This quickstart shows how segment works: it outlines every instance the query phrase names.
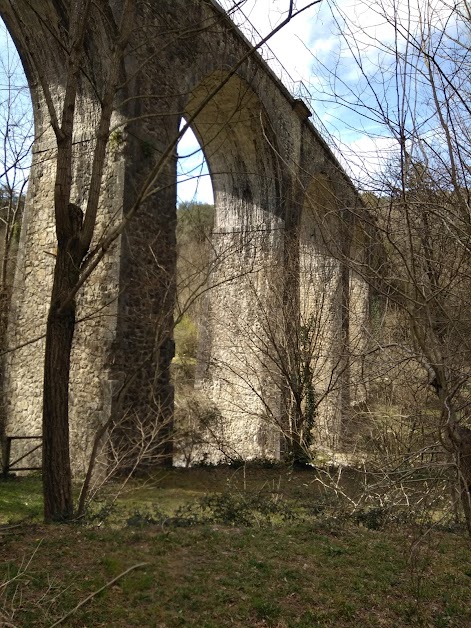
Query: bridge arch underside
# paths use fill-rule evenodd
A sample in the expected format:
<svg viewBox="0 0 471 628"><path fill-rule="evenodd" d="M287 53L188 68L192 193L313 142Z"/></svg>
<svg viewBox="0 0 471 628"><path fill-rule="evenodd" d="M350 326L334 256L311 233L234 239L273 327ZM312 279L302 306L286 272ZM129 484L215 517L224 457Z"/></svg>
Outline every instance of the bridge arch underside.
<svg viewBox="0 0 471 628"><path fill-rule="evenodd" d="M201 322L197 387L201 389L209 404L216 407L213 423L203 436L204 444L196 456L214 461L260 457L278 457L280 445L280 387L276 377L275 351L280 322L277 301L283 293L284 217L282 176L275 139L265 110L253 89L241 78L234 75L196 117L193 127L205 154L212 179L215 202L215 213L207 294L203 308L205 318ZM225 75L214 72L203 80L193 92L186 106L186 116L191 116Z"/></svg>

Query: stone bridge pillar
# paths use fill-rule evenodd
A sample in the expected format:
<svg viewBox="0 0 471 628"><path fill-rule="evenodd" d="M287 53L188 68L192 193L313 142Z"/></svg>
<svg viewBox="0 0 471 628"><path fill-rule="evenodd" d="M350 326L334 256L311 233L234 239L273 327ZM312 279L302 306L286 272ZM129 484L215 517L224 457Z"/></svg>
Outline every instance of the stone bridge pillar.
<svg viewBox="0 0 471 628"><path fill-rule="evenodd" d="M212 239L211 266L204 319L201 323L200 359L198 383L220 414L206 434L210 443L202 453L214 461L261 457L277 457L279 453L279 386L273 381L275 369L273 364L274 336L278 335L279 315L277 298L281 295L283 273L284 211L282 199L283 176L267 114L252 86L235 75L195 121L195 129L205 150L212 175L215 200L215 218ZM192 112L214 82L221 79L217 74L199 84L187 106L188 115Z"/></svg>
<svg viewBox="0 0 471 628"><path fill-rule="evenodd" d="M78 295L77 322L71 363L70 400L71 447L74 469L80 473L85 469L96 429L112 417L114 429L111 445L124 464L132 464L145 451L144 464L171 460L170 432L173 398L169 370L173 352L172 331L173 317L175 257L176 153L172 155L153 181L152 192L118 238ZM22 59L31 91L35 121L35 142L14 287L7 343L12 350L7 356L3 398L8 435L41 434L44 335L55 257L54 190L56 143L39 79L46 82L59 112L64 91L66 60L60 35L68 29L68 5L42 0L40 11L27 0L12 3L0 0L0 14L5 20ZM145 177L178 133L182 106L175 97L170 73L163 74L158 63L141 74L143 59L151 54L147 48L128 59L122 69L123 89L118 91L103 179L96 231L92 248L125 218L135 202ZM102 91L106 83L113 27L113 12L105 6L92 15L85 42L86 56L77 99L74 140L72 201L85 211ZM148 17L142 9L137 18L149 27ZM168 32L168 28L154 19L154 28ZM156 90L158 94L158 109L167 115L156 116ZM168 59L161 59L162 66L169 65Z"/></svg>

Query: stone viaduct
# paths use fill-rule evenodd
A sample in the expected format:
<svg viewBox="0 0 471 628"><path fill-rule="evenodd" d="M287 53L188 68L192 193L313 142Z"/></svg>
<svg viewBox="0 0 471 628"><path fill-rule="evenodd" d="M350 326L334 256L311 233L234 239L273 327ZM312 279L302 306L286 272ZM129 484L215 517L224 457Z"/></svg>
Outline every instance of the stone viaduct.
<svg viewBox="0 0 471 628"><path fill-rule="evenodd" d="M302 333L317 337L308 372L320 403L317 424L318 437L325 446L336 447L351 400L355 367L351 358L367 315L367 288L342 260L364 254L356 229L357 194L338 161L309 120L310 113L303 102L294 98L255 51L232 73L232 69L252 46L214 0L138 0L137 26L130 52L123 61L121 90L117 93L102 189L96 242L126 215L151 164L177 136L182 119L191 116L218 84L224 83L191 124L208 162L215 196L215 216L209 284L213 286L206 294L198 384L224 417L209 455L217 459L221 444L240 457L280 456L289 420L287 413L291 371L299 369L299 354ZM83 470L94 431L111 416L124 425L144 424L156 427L153 438L161 441L169 431L173 399L170 365L173 355L172 328L175 295L176 221L176 152L155 181L155 191L126 227L80 293L70 387L72 452L76 470ZM67 31L70 0L0 0L0 11L20 53L30 87L35 119L33 162L18 256L7 346L19 348L7 355L5 389L8 435L40 433L43 339L55 252L53 201L56 145L37 71L44 72L53 100L60 104L65 84L65 56L62 34ZM102 84L106 78L120 0L103 0L94 14L85 41L86 57L78 95L73 162L73 202L85 209Z"/></svg>

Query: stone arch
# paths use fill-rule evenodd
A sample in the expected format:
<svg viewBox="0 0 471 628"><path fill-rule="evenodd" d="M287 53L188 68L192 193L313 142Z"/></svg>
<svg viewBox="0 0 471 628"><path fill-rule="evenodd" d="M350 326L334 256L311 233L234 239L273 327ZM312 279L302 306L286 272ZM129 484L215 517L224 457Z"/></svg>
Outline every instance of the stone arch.
<svg viewBox="0 0 471 628"><path fill-rule="evenodd" d="M196 117L193 126L205 154L211 173L217 205L223 206L226 202L225 197L230 196L272 214L276 213L280 202L280 181L276 153L276 142L264 107L252 87L243 79L234 74ZM215 71L201 81L193 91L186 105L186 113L191 116L213 90L227 78L223 71ZM223 211L217 220L223 221Z"/></svg>
<svg viewBox="0 0 471 628"><path fill-rule="evenodd" d="M212 240L212 259L209 283L213 285L206 300L205 319L202 331L198 383L221 412L222 419L217 428L215 447L209 447L205 454L216 460L222 457L252 458L260 455L279 456L279 434L274 417L278 416L277 395L267 363L267 338L277 325L274 301L282 291L283 237L282 174L276 150L276 142L267 113L253 88L241 77L233 75L196 117L193 127L205 154L212 179L215 202L215 219ZM192 92L186 106L186 115L190 117L216 85L220 85L227 75L217 70L204 78Z"/></svg>

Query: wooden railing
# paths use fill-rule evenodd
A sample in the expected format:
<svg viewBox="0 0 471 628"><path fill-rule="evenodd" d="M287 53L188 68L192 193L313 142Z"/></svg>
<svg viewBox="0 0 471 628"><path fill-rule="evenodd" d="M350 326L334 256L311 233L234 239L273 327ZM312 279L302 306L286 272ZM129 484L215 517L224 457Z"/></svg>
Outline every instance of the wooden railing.
<svg viewBox="0 0 471 628"><path fill-rule="evenodd" d="M42 447L42 436L6 436L4 442L3 460L2 469L2 474L4 478L8 477L10 472L21 471L26 471L41 470L41 467L18 467L17 465L35 451ZM41 442L12 462L10 462L11 454L11 445L14 440L39 440Z"/></svg>

